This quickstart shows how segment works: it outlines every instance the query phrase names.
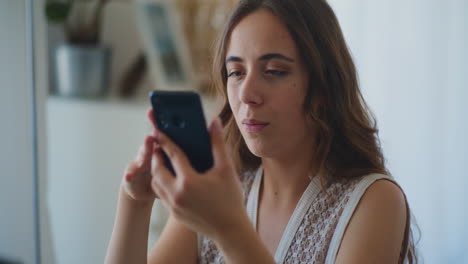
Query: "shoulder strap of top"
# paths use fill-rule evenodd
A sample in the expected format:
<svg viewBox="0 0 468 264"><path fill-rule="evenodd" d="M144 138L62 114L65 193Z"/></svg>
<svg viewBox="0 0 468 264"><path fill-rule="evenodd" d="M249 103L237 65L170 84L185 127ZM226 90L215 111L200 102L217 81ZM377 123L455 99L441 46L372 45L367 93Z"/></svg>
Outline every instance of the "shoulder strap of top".
<svg viewBox="0 0 468 264"><path fill-rule="evenodd" d="M310 207L317 196L321 192L320 177L316 175L311 181L298 202L284 230L274 256L276 263L284 263L286 256L294 238Z"/></svg>
<svg viewBox="0 0 468 264"><path fill-rule="evenodd" d="M258 200L261 181L262 180L263 168L260 166L257 171L251 187L247 194L248 200L247 198L247 203L246 207L247 213L251 220L255 229L257 228L257 222L258 204Z"/></svg>
<svg viewBox="0 0 468 264"><path fill-rule="evenodd" d="M371 174L364 177L357 185L353 191L347 204L339 220L334 233L328 250L326 259L324 264L334 264L337 256L338 250L341 244L342 239L344 235L345 230L359 202L365 192L370 185L376 181L382 179L386 179L391 181L395 183L394 179L390 176L382 174Z"/></svg>
<svg viewBox="0 0 468 264"><path fill-rule="evenodd" d="M277 248L274 257L276 263L283 263L292 241L309 208L321 189L320 183L320 179L317 175L311 181L298 202L284 230ZM261 166L257 172L248 196L247 207L247 212L256 230L257 228L257 222L258 206L260 185L262 180L263 170Z"/></svg>

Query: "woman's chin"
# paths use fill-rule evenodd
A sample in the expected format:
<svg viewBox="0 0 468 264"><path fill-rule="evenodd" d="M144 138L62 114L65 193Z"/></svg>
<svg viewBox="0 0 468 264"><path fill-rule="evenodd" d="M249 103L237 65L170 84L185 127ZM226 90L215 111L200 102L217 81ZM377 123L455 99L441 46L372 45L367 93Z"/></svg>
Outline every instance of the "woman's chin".
<svg viewBox="0 0 468 264"><path fill-rule="evenodd" d="M254 143L250 143L252 144L247 143L247 146L251 153L256 156L260 158L263 158L268 157L272 155L272 150L262 144Z"/></svg>

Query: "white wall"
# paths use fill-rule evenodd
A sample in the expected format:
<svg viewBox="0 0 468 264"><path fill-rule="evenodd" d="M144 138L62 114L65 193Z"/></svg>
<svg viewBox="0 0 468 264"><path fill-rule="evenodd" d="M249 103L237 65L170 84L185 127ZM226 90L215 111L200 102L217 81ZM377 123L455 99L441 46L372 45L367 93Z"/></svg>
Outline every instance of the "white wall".
<svg viewBox="0 0 468 264"><path fill-rule="evenodd" d="M149 125L145 120L146 107L137 105L98 101L69 100L58 98L49 98L47 105L48 167L48 192L44 194L50 211L51 231L55 254L55 263L61 264L86 263L103 263L112 228L117 202L120 181L127 163L133 158L147 131L150 132Z"/></svg>
<svg viewBox="0 0 468 264"><path fill-rule="evenodd" d="M103 263L113 226L120 183L126 166L135 156L146 135L151 133L151 126L146 117L146 112L150 104L149 99L142 102L125 102L114 100L100 101L73 100L51 97L47 103L48 167L48 192L44 194L50 211L51 231L55 254L55 263L77 264L86 263ZM154 208L150 228L149 247L155 242L168 216L158 201ZM214 117L213 105L205 100L204 105L208 121Z"/></svg>
<svg viewBox="0 0 468 264"><path fill-rule="evenodd" d="M146 134L151 132L148 120L146 120L146 111L150 105L147 91L153 88L146 77L137 94L139 99L127 101L117 100L118 82L131 61L139 52L141 45L134 18L133 3L115 2L108 5L104 16L102 42L111 46L113 51L110 90L110 98L103 100L86 100L49 97L46 104L47 130L46 147L47 169L46 174L41 175L41 191L43 219L42 233L42 261L49 264L98 263L103 262L113 225L120 181L126 166L134 157ZM154 208L150 228L149 247L155 242L166 218L166 213L158 201ZM54 47L63 41L59 28L49 26L49 59L53 54ZM213 110L206 114L208 119L213 118ZM204 104L210 109L210 103L205 100ZM125 38L121 38L124 31ZM41 75L48 76L47 72Z"/></svg>
<svg viewBox="0 0 468 264"><path fill-rule="evenodd" d="M30 45L31 41L31 24L28 20L29 13L31 6L29 1L9 0L0 0L0 121L1 125L0 138L0 164L1 172L0 195L0 258L7 258L24 263L37 263L38 253L37 233L36 188L35 182L36 168L35 144L36 128L33 121L37 113L33 107L32 72L31 63L32 50Z"/></svg>
<svg viewBox="0 0 468 264"><path fill-rule="evenodd" d="M468 263L468 228L465 223L468 218L468 198L464 193L468 183L468 123L466 115L468 111L468 49L468 2L463 0L364 0L348 1L332 0L331 2L339 18L349 44L357 63L364 95L377 117L384 151L390 170L406 191L411 206L422 233L419 249L425 263Z"/></svg>

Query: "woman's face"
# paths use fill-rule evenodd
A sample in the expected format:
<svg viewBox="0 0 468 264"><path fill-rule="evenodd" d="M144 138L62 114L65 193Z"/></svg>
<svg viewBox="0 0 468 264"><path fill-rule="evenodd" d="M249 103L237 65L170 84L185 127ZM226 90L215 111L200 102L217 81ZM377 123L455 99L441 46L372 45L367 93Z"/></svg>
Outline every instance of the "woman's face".
<svg viewBox="0 0 468 264"><path fill-rule="evenodd" d="M250 151L257 156L264 158L271 158L292 157L290 155L305 147L310 148L311 136L306 120L303 105L308 85L308 74L300 57L295 42L284 24L268 10L261 9L247 16L233 29L228 46L226 60L226 67L228 76L227 85L227 91L229 103L240 131Z"/></svg>

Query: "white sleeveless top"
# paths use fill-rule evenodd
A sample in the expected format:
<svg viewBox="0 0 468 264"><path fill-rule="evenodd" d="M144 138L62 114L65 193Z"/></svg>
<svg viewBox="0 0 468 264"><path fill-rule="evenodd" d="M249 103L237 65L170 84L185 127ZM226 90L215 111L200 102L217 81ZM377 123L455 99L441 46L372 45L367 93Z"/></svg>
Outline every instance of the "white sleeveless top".
<svg viewBox="0 0 468 264"><path fill-rule="evenodd" d="M391 176L380 174L371 174L349 181L340 181L327 186L325 193L322 189L319 177L314 177L304 192L287 224L275 253L274 258L276 263L322 263L331 264L335 262L336 256L346 228L354 211L367 188L374 182L380 179L385 179L395 182ZM247 213L257 231L257 215L260 185L263 175L263 170L261 166L255 173L248 173L241 177L241 181L245 198ZM212 240L198 233L198 263L224 263L222 255Z"/></svg>

